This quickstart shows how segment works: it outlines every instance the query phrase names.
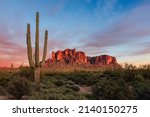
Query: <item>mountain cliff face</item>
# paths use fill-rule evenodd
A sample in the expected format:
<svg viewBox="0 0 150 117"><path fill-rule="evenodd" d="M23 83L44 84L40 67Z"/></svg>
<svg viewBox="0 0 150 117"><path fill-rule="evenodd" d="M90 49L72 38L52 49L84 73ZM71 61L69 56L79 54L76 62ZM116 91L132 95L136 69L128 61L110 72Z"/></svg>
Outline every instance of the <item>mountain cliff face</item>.
<svg viewBox="0 0 150 117"><path fill-rule="evenodd" d="M72 49L65 49L64 51L60 51L60 50L56 52L57 53L52 52L52 57L51 61L54 62L58 62L63 60L64 61L67 63L71 63L86 64L87 62L87 58L84 52L80 51L78 52L77 53L75 49L71 50Z"/></svg>
<svg viewBox="0 0 150 117"><path fill-rule="evenodd" d="M92 64L100 64L107 65L112 64L116 64L117 62L116 58L108 55L99 55L101 56L91 57L87 57L87 58L91 65Z"/></svg>
<svg viewBox="0 0 150 117"><path fill-rule="evenodd" d="M99 64L102 65L117 64L117 62L116 58L108 55L103 55L92 57L87 57L85 53L81 51L76 51L76 49L67 49L63 50L59 50L56 52L52 52L52 58L47 60L46 62L47 64L56 63L62 62L68 64L88 64L95 65Z"/></svg>

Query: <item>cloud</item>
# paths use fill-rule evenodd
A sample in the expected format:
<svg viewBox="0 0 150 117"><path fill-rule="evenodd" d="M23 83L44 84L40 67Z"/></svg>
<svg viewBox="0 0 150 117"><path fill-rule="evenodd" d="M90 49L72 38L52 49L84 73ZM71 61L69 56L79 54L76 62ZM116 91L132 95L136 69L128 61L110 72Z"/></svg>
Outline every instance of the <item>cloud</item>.
<svg viewBox="0 0 150 117"><path fill-rule="evenodd" d="M14 63L16 67L17 66L18 66L19 61L21 65L21 62L27 62L27 56L26 47L21 46L18 44L14 43L10 41L4 41L6 42L2 41L4 42L0 41L2 42L0 45L0 56L1 54L0 61L0 66L5 66L3 65L7 66L11 64L12 63ZM3 64L6 63L8 64Z"/></svg>
<svg viewBox="0 0 150 117"><path fill-rule="evenodd" d="M66 43L65 42L64 40L49 40L48 45L49 45L49 49L47 50L52 50L64 48Z"/></svg>
<svg viewBox="0 0 150 117"><path fill-rule="evenodd" d="M146 43L142 43L138 45L140 49L138 49L130 54L133 56L137 56L144 55L149 55L150 53L150 42L144 42Z"/></svg>
<svg viewBox="0 0 150 117"><path fill-rule="evenodd" d="M138 51L133 53L132 55L137 55L135 56L139 55L143 55L150 54L150 47L146 47L148 48L144 48Z"/></svg>
<svg viewBox="0 0 150 117"><path fill-rule="evenodd" d="M140 42L141 40L148 36L150 36L150 22L149 24L150 18L149 12L150 10L150 5L142 5L144 6L139 6L134 9L129 13L128 12L127 16L121 18L121 20L115 23L110 26L105 28L105 29L92 34L88 37L86 39L80 40L85 42L85 44L83 44L83 47L100 48L110 47L115 46L123 45Z"/></svg>
<svg viewBox="0 0 150 117"><path fill-rule="evenodd" d="M18 43L16 42L19 42L13 39L13 34L11 34L11 32L7 26L7 25L5 26L1 25L0 30L0 56L1 54L0 61L0 66L10 66L11 63L15 63L13 64L18 65L18 63L22 61L26 61L26 46L25 48L22 44L22 46Z"/></svg>

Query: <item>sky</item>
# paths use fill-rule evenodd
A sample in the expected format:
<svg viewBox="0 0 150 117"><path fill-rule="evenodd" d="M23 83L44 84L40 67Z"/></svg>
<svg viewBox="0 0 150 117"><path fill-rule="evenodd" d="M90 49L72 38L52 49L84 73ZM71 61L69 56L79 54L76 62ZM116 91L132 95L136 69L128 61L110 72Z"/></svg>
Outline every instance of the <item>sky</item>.
<svg viewBox="0 0 150 117"><path fill-rule="evenodd" d="M0 2L0 67L10 66L13 62L14 66L18 66L22 64L22 61L26 65L28 64L26 44L26 31L27 23L31 23L31 34L32 46L34 49L35 33L35 15L37 11L40 13L40 53L42 56L44 37L44 31L47 29L49 33L48 51L47 58L51 58L51 52L68 48L72 49L76 48L76 50L83 51L89 56L96 56L106 54L113 56L117 58L118 63L122 64L127 63L137 65L150 64L150 0L4 0Z"/></svg>

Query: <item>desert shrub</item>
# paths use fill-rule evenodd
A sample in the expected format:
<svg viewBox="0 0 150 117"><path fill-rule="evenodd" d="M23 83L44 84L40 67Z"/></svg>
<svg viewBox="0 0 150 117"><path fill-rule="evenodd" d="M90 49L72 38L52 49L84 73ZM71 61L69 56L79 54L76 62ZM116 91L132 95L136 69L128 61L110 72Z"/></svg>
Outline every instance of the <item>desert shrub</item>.
<svg viewBox="0 0 150 117"><path fill-rule="evenodd" d="M21 77L24 77L29 79L32 80L34 79L34 70L32 68L28 67L20 67L19 73Z"/></svg>
<svg viewBox="0 0 150 117"><path fill-rule="evenodd" d="M125 63L124 65L124 69L129 70L136 70L138 68L134 65Z"/></svg>
<svg viewBox="0 0 150 117"><path fill-rule="evenodd" d="M89 86L91 86L95 84L99 81L100 78L101 80L101 77L92 76L94 77L89 77L86 79L86 83L85 84Z"/></svg>
<svg viewBox="0 0 150 117"><path fill-rule="evenodd" d="M143 82L136 81L132 83L134 84L132 85L134 89L133 96L134 94L134 99L150 99L150 86L147 84Z"/></svg>
<svg viewBox="0 0 150 117"><path fill-rule="evenodd" d="M21 99L22 96L25 95L29 94L30 90L30 84L28 80L23 78L15 77L14 78L10 80L10 81L7 85L7 90L9 94L13 95L15 99Z"/></svg>
<svg viewBox="0 0 150 117"><path fill-rule="evenodd" d="M62 94L58 94L54 93L56 94L51 94L48 96L48 100L58 100L62 98L64 96Z"/></svg>
<svg viewBox="0 0 150 117"><path fill-rule="evenodd" d="M117 78L121 77L122 71L122 69L111 70L109 69L110 70L105 70L103 73L104 78L105 77L108 77L111 78L109 77L113 78Z"/></svg>
<svg viewBox="0 0 150 117"><path fill-rule="evenodd" d="M147 69L145 68L143 69L139 69L140 74L145 78L150 79L150 69L148 67Z"/></svg>
<svg viewBox="0 0 150 117"><path fill-rule="evenodd" d="M54 84L59 87L60 86L64 85L64 81L62 80L57 80L57 82L56 80Z"/></svg>
<svg viewBox="0 0 150 117"><path fill-rule="evenodd" d="M145 70L143 73L143 77L149 79L150 81L150 69L149 71Z"/></svg>
<svg viewBox="0 0 150 117"><path fill-rule="evenodd" d="M133 80L135 81L139 81L140 82L144 81L144 77L142 75L138 74L136 75L135 76Z"/></svg>
<svg viewBox="0 0 150 117"><path fill-rule="evenodd" d="M96 83L98 79L97 73L95 71L95 73L88 71L90 72L84 71L78 71L70 73L67 77L66 75L67 80L73 81L75 84L82 85L92 85Z"/></svg>
<svg viewBox="0 0 150 117"><path fill-rule="evenodd" d="M54 87L49 88L51 89L43 89L37 94L38 93L34 93L32 94L32 98L30 99L37 99L44 100L42 99L47 100L69 100L82 99L86 97L82 96L72 89L65 87L58 88Z"/></svg>
<svg viewBox="0 0 150 117"><path fill-rule="evenodd" d="M10 76L6 75L2 74L4 75L0 74L0 86L4 86L5 85L9 82L10 78Z"/></svg>
<svg viewBox="0 0 150 117"><path fill-rule="evenodd" d="M123 75L122 73L122 77L127 81L125 82L132 82L137 74L135 70L124 70Z"/></svg>
<svg viewBox="0 0 150 117"><path fill-rule="evenodd" d="M93 95L95 99L109 99L107 100L112 99L110 100L115 99L121 99L125 98L125 97L124 85L122 85L124 86L120 85L123 84L124 83L121 83L119 86L118 84L122 81L117 81L110 79L103 79L101 80L96 84L93 86Z"/></svg>
<svg viewBox="0 0 150 117"><path fill-rule="evenodd" d="M79 72L75 73L77 72L74 72L70 73L70 74L67 78L68 80L72 80L72 81L76 83L74 84L85 84L85 80L86 76L83 76L85 75Z"/></svg>
<svg viewBox="0 0 150 117"><path fill-rule="evenodd" d="M2 88L0 86L0 93L1 97L3 95L5 95L5 94Z"/></svg>
<svg viewBox="0 0 150 117"><path fill-rule="evenodd" d="M73 91L77 91L76 92L80 90L79 86L77 85L67 85L66 87L73 90Z"/></svg>

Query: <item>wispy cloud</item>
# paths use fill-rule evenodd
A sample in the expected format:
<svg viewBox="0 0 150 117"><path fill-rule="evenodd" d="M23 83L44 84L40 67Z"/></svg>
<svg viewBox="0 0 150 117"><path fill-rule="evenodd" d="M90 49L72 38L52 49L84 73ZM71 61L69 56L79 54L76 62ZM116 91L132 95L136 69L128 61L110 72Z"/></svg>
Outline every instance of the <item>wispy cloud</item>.
<svg viewBox="0 0 150 117"><path fill-rule="evenodd" d="M137 43L139 42L147 36L150 36L150 22L149 24L150 18L149 12L150 10L150 5L142 5L144 6L139 6L137 7L129 13L128 14L128 15L124 17L119 21L114 24L110 25L112 26L107 27L103 30L99 31L95 33L94 33L85 39L84 38L85 45L84 43L84 47L100 48L116 46L121 45L129 44L133 43Z"/></svg>
<svg viewBox="0 0 150 117"><path fill-rule="evenodd" d="M150 54L150 47L145 47L147 48L144 48L140 50L138 50L138 51L133 53L132 55L137 55L135 56L142 55Z"/></svg>
<svg viewBox="0 0 150 117"><path fill-rule="evenodd" d="M146 43L142 43L138 45L139 47L139 49L138 49L133 52L131 52L131 55L134 56L149 55L150 55L150 42L144 42Z"/></svg>
<svg viewBox="0 0 150 117"><path fill-rule="evenodd" d="M22 61L26 61L26 47L25 47L22 45L21 45L16 41L11 38L13 38L13 34L12 36L10 29L9 31L8 27L1 25L0 32L0 53L1 57L0 58L0 66L8 66L12 63L15 63L13 64L18 65L18 62Z"/></svg>
<svg viewBox="0 0 150 117"><path fill-rule="evenodd" d="M64 40L51 40L53 39L49 40L48 45L49 45L49 49L47 50L51 50L49 51L54 50L64 48L66 44Z"/></svg>

